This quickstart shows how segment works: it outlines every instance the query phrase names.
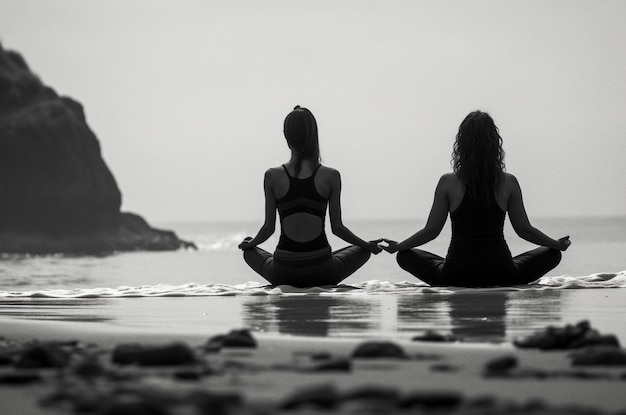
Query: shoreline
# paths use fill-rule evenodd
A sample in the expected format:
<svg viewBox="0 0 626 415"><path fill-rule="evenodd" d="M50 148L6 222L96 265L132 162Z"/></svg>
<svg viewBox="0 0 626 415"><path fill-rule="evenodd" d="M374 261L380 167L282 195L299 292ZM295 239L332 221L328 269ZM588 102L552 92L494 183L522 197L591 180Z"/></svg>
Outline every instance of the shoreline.
<svg viewBox="0 0 626 415"><path fill-rule="evenodd" d="M159 368L128 366L113 368L110 363L111 352L117 345L133 343L150 346L185 343L196 353L206 347L208 339L220 333L179 332L173 333L108 326L96 323L75 323L52 324L44 322L1 321L0 332L6 341L27 342L36 339L43 343L76 341L95 344L105 362L104 367L117 374L110 387L113 392L119 388L139 394L166 393L172 415L181 410L180 396L201 391L236 396L246 409L263 408L266 412L246 411L242 413L276 413L291 399L322 399L316 395L335 396L338 403L331 405L335 413L349 413L355 405L365 408L375 400L378 405L394 405L413 396L448 397L473 405L488 400L497 406L494 413L514 406L524 413L534 413L527 408L547 407L558 410L552 413L577 413L571 408L591 408L608 413L626 409L626 395L622 393L626 378L626 366L572 367L571 362L572 351L543 351L516 348L512 343L456 343L420 342L371 336L367 339L323 338L252 333L258 345L254 348L222 348L218 351L202 352L202 364ZM57 406L40 405L54 395L71 395L74 387L85 382L67 370L41 369L45 380L23 386L0 384L0 406L12 409L14 413L55 414ZM403 358L366 359L353 356L356 349L367 341L391 342L402 349L407 356ZM511 358L518 362L511 368L494 372L487 368L494 362L506 365ZM329 370L319 370L320 358L332 363ZM0 367L1 374L17 371L6 367ZM319 402L310 402L304 405L319 409ZM58 381L59 375L64 380L60 388ZM183 374L194 379L182 379Z"/></svg>
<svg viewBox="0 0 626 415"><path fill-rule="evenodd" d="M391 339L407 339L426 330L446 331L468 342L508 342L549 325L560 326L591 318L593 325L603 332L612 333L626 340L626 328L619 317L626 311L626 289L548 289L543 290L499 291L466 291L446 293L372 294L342 292L266 295L241 295L208 297L198 296L127 298L50 298L0 299L0 319L18 327L17 334L21 331L36 333L46 330L53 332L69 331L68 336L85 331L99 332L108 331L110 336L115 336L117 332L134 334L153 332L174 337L210 335L236 328L247 328L256 333L279 335L360 339L379 337ZM21 326L34 328L22 330Z"/></svg>

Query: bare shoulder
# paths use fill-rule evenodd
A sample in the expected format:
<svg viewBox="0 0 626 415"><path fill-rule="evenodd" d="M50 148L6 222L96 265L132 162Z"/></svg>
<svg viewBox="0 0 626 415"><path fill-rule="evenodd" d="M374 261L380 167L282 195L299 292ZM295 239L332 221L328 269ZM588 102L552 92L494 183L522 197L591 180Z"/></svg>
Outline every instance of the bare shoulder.
<svg viewBox="0 0 626 415"><path fill-rule="evenodd" d="M439 180L438 187L441 189L452 190L459 189L463 188L463 183L456 174L452 172L449 172L442 175Z"/></svg>
<svg viewBox="0 0 626 415"><path fill-rule="evenodd" d="M324 181L328 181L333 182L339 180L340 180L340 174L338 170L334 168L323 165L320 165L317 175L319 177Z"/></svg>
<svg viewBox="0 0 626 415"><path fill-rule="evenodd" d="M510 192L519 189L520 185L517 179L513 174L505 172L504 175L504 179L503 183L505 191Z"/></svg>
<svg viewBox="0 0 626 415"><path fill-rule="evenodd" d="M504 171L504 176L505 182L508 181L513 182L517 182L517 180L516 176L511 173L505 172Z"/></svg>
<svg viewBox="0 0 626 415"><path fill-rule="evenodd" d="M339 171L337 169L324 165L320 165L319 170L319 174L328 175L339 175Z"/></svg>
<svg viewBox="0 0 626 415"><path fill-rule="evenodd" d="M440 178L440 182L445 183L449 183L460 182L459 178L458 177L455 173L451 172L446 172L448 173L444 173Z"/></svg>
<svg viewBox="0 0 626 415"><path fill-rule="evenodd" d="M333 194L337 194L341 187L341 182L340 175L339 171L333 168L322 165L320 165L315 178L315 184L318 191L321 196L328 198Z"/></svg>
<svg viewBox="0 0 626 415"><path fill-rule="evenodd" d="M447 199L448 205L448 210L451 212L457 209L463 199L465 191L465 186L459 177L453 171L442 175L439 181L435 194L435 198L441 200L444 198Z"/></svg>
<svg viewBox="0 0 626 415"><path fill-rule="evenodd" d="M272 167L266 170L265 174L264 176L266 181L270 181L271 182L276 180L283 175L284 170L283 170L282 166L278 166L280 167Z"/></svg>
<svg viewBox="0 0 626 415"><path fill-rule="evenodd" d="M282 166L270 168L265 172L264 181L264 186L266 190L266 194L271 194L277 199L283 197L287 192L289 188L289 179L284 170Z"/></svg>
<svg viewBox="0 0 626 415"><path fill-rule="evenodd" d="M289 179L284 170L282 166L269 168L265 173L264 180L265 186L269 186L273 188L275 192L281 193L283 188L288 187Z"/></svg>

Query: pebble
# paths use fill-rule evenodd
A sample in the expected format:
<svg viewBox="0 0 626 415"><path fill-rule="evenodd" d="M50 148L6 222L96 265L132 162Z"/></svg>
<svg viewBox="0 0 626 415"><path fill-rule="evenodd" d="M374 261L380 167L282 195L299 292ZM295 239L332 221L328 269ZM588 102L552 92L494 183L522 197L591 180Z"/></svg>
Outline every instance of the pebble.
<svg viewBox="0 0 626 415"><path fill-rule="evenodd" d="M8 354L0 353L0 366L3 366L12 364L13 360L11 356Z"/></svg>
<svg viewBox="0 0 626 415"><path fill-rule="evenodd" d="M199 409L200 409L199 414L226 414L237 413L240 411L231 411L232 408L239 408L244 404L242 396L238 393L234 392L222 392L220 393L201 390L193 393L189 396L189 402Z"/></svg>
<svg viewBox="0 0 626 415"><path fill-rule="evenodd" d="M611 366L626 366L626 353L624 350L610 346L589 346L571 354L571 365L578 366L606 365Z"/></svg>
<svg viewBox="0 0 626 415"><path fill-rule="evenodd" d="M433 330L427 330L426 332L420 335L413 337L411 341L434 342L456 342L460 339L454 335L450 334L443 334Z"/></svg>
<svg viewBox="0 0 626 415"><path fill-rule="evenodd" d="M312 353L311 358L313 360L328 360L332 359L332 354L329 352L317 352L313 354Z"/></svg>
<svg viewBox="0 0 626 415"><path fill-rule="evenodd" d="M550 326L543 330L534 333L526 337L514 340L515 346L521 348L535 348L543 350L562 350L575 349L593 345L603 345L616 347L620 346L619 341L615 335L603 335L591 327L589 321L583 320L574 325L569 324L563 327L558 327Z"/></svg>
<svg viewBox="0 0 626 415"><path fill-rule="evenodd" d="M25 372L21 371L19 372L12 372L4 373L0 374L0 384L13 384L11 385L26 384L41 381L42 379L41 375L37 372Z"/></svg>
<svg viewBox="0 0 626 415"><path fill-rule="evenodd" d="M58 368L65 367L69 362L69 357L66 352L56 345L51 343L49 344L44 343L42 344L36 344L27 348L20 353L14 363L14 367L19 368Z"/></svg>
<svg viewBox="0 0 626 415"><path fill-rule="evenodd" d="M395 343L387 341L367 341L358 345L352 353L352 358L383 358L406 359L407 356L403 348Z"/></svg>
<svg viewBox="0 0 626 415"><path fill-rule="evenodd" d="M107 372L105 367L102 364L97 358L96 356L88 356L79 361L73 365L71 369L74 374L81 377L86 378L95 378L103 375Z"/></svg>
<svg viewBox="0 0 626 415"><path fill-rule="evenodd" d="M458 372L461 370L460 366L446 363L437 363L439 364L434 364L429 367L429 368L432 372L453 373Z"/></svg>
<svg viewBox="0 0 626 415"><path fill-rule="evenodd" d="M103 407L109 408L109 406L113 404L108 400L114 398L110 397L105 397L95 391L91 391L81 390L79 394L78 391L74 391L72 395L66 396L60 395L56 397L59 401L68 400L70 401L73 408L73 413L93 413L95 412L100 413Z"/></svg>
<svg viewBox="0 0 626 415"><path fill-rule="evenodd" d="M288 410L306 407L315 407L329 409L337 405L340 397L334 387L330 384L324 384L322 385L308 387L297 390L289 396L280 404L280 408L284 410Z"/></svg>
<svg viewBox="0 0 626 415"><path fill-rule="evenodd" d="M130 402L122 401L114 402L106 406L103 410L99 411L99 414L104 415L166 415L170 413L159 405L143 400L139 400Z"/></svg>
<svg viewBox="0 0 626 415"><path fill-rule="evenodd" d="M352 363L349 359L343 358L333 358L326 360L318 360L320 359L313 360L313 364L310 370L314 372L350 372L352 368Z"/></svg>
<svg viewBox="0 0 626 415"><path fill-rule="evenodd" d="M203 375L204 374L196 370L180 370L173 373L173 377L178 380L193 381L198 381L198 380L202 379Z"/></svg>
<svg viewBox="0 0 626 415"><path fill-rule="evenodd" d="M240 329L238 330L231 330L228 334L211 337L205 344L204 349L206 352L218 351L222 348L257 348L257 341L247 329Z"/></svg>
<svg viewBox="0 0 626 415"><path fill-rule="evenodd" d="M464 399L461 394L454 392L426 392L416 391L406 396L401 402L401 406L405 408L414 407L418 407L432 409L451 409L458 406L463 403Z"/></svg>
<svg viewBox="0 0 626 415"><path fill-rule="evenodd" d="M136 364L142 366L155 366L178 365L190 364L196 361L193 352L190 347L183 343L170 343L172 344L158 345L122 344L115 347L112 354L112 359L113 363L122 364Z"/></svg>
<svg viewBox="0 0 626 415"><path fill-rule="evenodd" d="M507 372L514 368L518 366L518 359L514 356L504 356L502 357L495 358L489 361L485 365L485 370L488 372Z"/></svg>
<svg viewBox="0 0 626 415"><path fill-rule="evenodd" d="M393 402L395 403L399 398L399 391L394 388L369 386L354 389L345 393L341 398L341 401L362 400L375 400Z"/></svg>

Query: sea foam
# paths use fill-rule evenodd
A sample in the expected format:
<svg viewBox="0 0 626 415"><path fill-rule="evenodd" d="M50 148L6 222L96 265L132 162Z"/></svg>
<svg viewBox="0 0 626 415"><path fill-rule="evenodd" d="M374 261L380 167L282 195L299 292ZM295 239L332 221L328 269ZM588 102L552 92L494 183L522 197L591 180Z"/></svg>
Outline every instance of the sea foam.
<svg viewBox="0 0 626 415"><path fill-rule="evenodd" d="M418 281L408 281L392 282L377 280L371 280L354 284L341 284L337 286L302 288L298 288L286 285L272 286L259 282L250 282L233 285L214 283L205 284L193 283L178 285L163 284L134 286L121 286L114 288L44 289L20 291L0 291L0 298L97 298L174 297L223 296L311 295L367 295L432 293L446 294L470 291L505 291L610 288L626 288L626 271L616 272L597 273L585 276L574 277L565 275L543 277L533 284L521 286L511 286L475 289L455 287L432 287Z"/></svg>

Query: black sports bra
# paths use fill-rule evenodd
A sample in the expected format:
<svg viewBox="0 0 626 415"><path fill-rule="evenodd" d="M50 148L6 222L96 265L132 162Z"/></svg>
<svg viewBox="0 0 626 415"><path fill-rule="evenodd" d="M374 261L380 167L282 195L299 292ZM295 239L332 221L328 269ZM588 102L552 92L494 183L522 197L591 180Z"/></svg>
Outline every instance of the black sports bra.
<svg viewBox="0 0 626 415"><path fill-rule="evenodd" d="M281 233L277 249L298 252L309 252L327 248L329 246L325 232L325 219L328 202L328 199L320 195L315 186L314 180L320 165L316 167L312 175L306 178L302 179L297 178L290 175L284 164L283 167L289 179L289 188L287 192L284 196L277 200L277 208L279 213L281 226ZM294 241L285 234L284 220L288 217L297 213L307 213L321 218L321 225L320 234L314 239L309 241L303 242Z"/></svg>

